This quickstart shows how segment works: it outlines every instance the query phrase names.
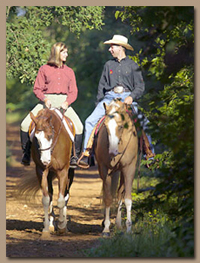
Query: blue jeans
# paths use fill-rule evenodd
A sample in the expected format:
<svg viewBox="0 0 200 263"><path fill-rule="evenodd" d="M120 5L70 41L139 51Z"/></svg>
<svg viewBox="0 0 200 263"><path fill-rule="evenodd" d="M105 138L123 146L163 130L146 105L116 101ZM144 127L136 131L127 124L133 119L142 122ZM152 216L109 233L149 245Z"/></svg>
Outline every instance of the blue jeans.
<svg viewBox="0 0 200 263"><path fill-rule="evenodd" d="M85 124L85 137L84 141L83 150L85 152L90 135L93 129L97 123L105 114L105 109L103 105L103 103L110 104L111 101L116 98L121 98L122 101L124 101L126 97L130 96L130 92L125 92L120 94L113 92L115 91L110 91L108 92L107 92L103 100L97 104L96 108L94 110L90 116L86 119ZM137 114L138 111L137 104L138 103L134 102L132 104Z"/></svg>

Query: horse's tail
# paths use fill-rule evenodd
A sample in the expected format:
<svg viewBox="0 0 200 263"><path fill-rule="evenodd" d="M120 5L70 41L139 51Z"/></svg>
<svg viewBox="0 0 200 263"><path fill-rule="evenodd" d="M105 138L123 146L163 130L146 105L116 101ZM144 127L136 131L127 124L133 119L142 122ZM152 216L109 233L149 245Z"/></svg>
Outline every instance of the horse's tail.
<svg viewBox="0 0 200 263"><path fill-rule="evenodd" d="M21 177L16 190L15 192L15 196L17 199L21 199L21 200L25 199L26 201L30 201L35 199L37 194L40 189L40 185L35 173L36 172L31 171L30 170L28 174L23 174L22 177Z"/></svg>

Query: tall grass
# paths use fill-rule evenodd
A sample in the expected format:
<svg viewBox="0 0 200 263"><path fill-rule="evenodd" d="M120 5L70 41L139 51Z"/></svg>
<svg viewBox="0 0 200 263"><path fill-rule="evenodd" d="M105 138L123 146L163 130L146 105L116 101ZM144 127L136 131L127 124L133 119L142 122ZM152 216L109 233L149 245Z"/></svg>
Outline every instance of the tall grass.
<svg viewBox="0 0 200 263"><path fill-rule="evenodd" d="M96 248L91 250L88 254L89 257L105 257L107 258L124 257L128 258L133 257L178 257L176 251L172 251L167 244L169 238L173 237L172 231L170 233L170 228L166 225L159 229L158 228L156 233L150 228L146 227L145 226L141 232L136 231L131 234L122 234L116 231L111 238L107 239L100 238L100 245Z"/></svg>
<svg viewBox="0 0 200 263"><path fill-rule="evenodd" d="M125 258L134 257L177 257L179 256L175 248L169 246L170 240L175 238L175 234L171 231L172 225L167 219L165 215L161 215L156 209L153 213L145 213L142 217L137 218L133 221L132 232L133 233L129 234L125 233L125 227L123 233L113 228L112 233L110 238L100 238L100 245L96 248L90 250L87 254L90 257L105 257L109 258L116 257L127 257Z"/></svg>

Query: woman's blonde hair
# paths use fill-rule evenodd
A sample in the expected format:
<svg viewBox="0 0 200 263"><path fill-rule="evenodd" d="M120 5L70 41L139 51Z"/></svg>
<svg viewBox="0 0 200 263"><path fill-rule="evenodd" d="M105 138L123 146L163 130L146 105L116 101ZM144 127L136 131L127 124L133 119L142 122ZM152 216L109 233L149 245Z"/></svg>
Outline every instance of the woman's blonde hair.
<svg viewBox="0 0 200 263"><path fill-rule="evenodd" d="M63 65L63 61L60 58L60 54L63 50L67 49L66 45L64 43L60 42L56 43L52 46L50 56L48 60L47 64L53 65L59 67L60 67Z"/></svg>

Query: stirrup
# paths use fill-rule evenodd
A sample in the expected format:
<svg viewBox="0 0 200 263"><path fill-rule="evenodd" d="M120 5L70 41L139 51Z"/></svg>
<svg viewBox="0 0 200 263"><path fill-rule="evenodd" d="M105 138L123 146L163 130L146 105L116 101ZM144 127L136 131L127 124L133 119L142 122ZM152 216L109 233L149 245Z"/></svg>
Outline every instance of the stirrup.
<svg viewBox="0 0 200 263"><path fill-rule="evenodd" d="M88 156L85 155L85 153L82 153L81 157L78 159L77 164L80 168L87 169L91 166L83 160L82 160L84 157L88 159Z"/></svg>

